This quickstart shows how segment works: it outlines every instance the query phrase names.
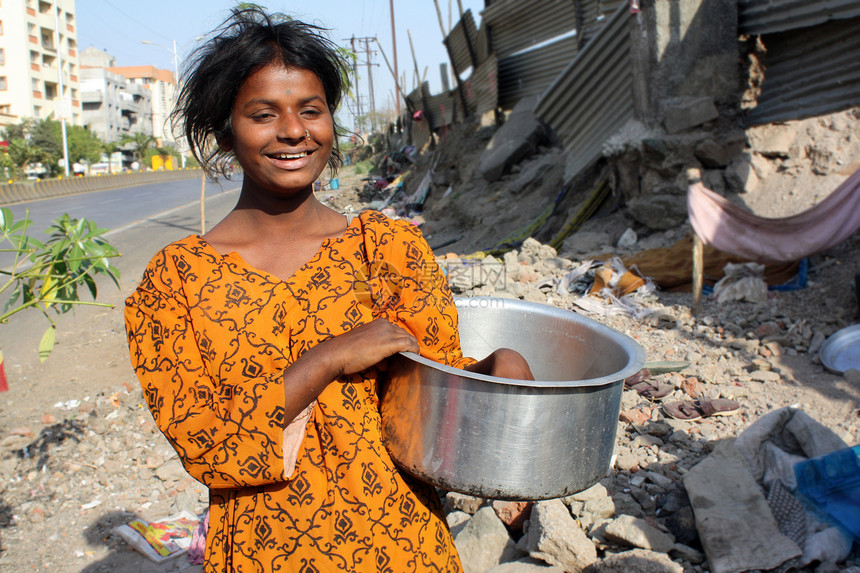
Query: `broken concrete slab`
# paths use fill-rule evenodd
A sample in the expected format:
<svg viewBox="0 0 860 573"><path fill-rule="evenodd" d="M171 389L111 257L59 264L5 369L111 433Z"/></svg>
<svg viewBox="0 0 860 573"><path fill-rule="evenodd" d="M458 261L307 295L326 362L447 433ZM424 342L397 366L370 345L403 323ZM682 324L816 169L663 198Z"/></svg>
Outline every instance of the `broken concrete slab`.
<svg viewBox="0 0 860 573"><path fill-rule="evenodd" d="M673 101L673 105L667 106L663 114L663 124L668 133L676 134L719 118L719 112L711 97L698 97L696 98L678 98Z"/></svg>
<svg viewBox="0 0 860 573"><path fill-rule="evenodd" d="M491 506L486 506L476 512L455 537L455 543L466 573L482 573L502 563L517 559L520 554L503 523L499 519Z"/></svg>
<svg viewBox="0 0 860 573"><path fill-rule="evenodd" d="M547 142L548 134L547 129L533 112L538 96L521 99L514 108L504 125L498 129L489 142L480 160L479 170L485 180L492 182L498 180L515 165L525 158L533 154L537 151L538 146Z"/></svg>
<svg viewBox="0 0 860 573"><path fill-rule="evenodd" d="M579 527L562 501L558 499L537 502L533 507L528 532L528 549L531 556L574 573L581 571L590 564L597 560L597 554L594 545Z"/></svg>

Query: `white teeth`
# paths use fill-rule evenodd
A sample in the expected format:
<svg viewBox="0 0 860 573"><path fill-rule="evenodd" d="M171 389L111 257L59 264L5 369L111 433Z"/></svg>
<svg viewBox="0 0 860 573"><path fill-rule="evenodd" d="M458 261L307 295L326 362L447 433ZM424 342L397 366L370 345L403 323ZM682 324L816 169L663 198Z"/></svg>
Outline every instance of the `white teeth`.
<svg viewBox="0 0 860 573"><path fill-rule="evenodd" d="M279 154L275 155L275 158L280 159L297 159L301 158L306 157L307 153L308 152L300 152L302 153L294 154Z"/></svg>

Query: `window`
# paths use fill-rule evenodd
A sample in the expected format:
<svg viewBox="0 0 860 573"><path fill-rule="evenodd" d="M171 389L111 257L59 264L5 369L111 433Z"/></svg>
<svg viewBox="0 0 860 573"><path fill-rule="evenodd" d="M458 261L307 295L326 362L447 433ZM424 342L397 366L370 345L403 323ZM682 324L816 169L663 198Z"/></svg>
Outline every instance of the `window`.
<svg viewBox="0 0 860 573"><path fill-rule="evenodd" d="M3 23L4 22L0 21L0 35L3 35Z"/></svg>
<svg viewBox="0 0 860 573"><path fill-rule="evenodd" d="M2 48L0 48L0 66L5 65L5 50Z"/></svg>
<svg viewBox="0 0 860 573"><path fill-rule="evenodd" d="M6 76L0 76L0 91L6 91L7 89L7 80Z"/></svg>
<svg viewBox="0 0 860 573"><path fill-rule="evenodd" d="M5 105L0 105L0 114L11 115L11 105L7 104Z"/></svg>

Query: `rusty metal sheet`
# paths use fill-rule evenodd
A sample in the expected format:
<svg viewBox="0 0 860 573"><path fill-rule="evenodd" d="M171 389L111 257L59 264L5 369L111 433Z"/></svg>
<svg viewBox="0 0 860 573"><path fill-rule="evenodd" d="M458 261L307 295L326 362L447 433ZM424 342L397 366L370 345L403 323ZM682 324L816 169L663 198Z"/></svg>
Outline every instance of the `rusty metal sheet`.
<svg viewBox="0 0 860 573"><path fill-rule="evenodd" d="M537 49L500 59L498 63L499 91L498 97L500 106L506 109L511 109L521 98L540 93L549 86L576 56L578 51L576 37L568 37Z"/></svg>
<svg viewBox="0 0 860 573"><path fill-rule="evenodd" d="M478 67L464 83L464 93L469 113L480 115L488 111L494 110L498 105L498 63L495 57L489 57Z"/></svg>
<svg viewBox="0 0 860 573"><path fill-rule="evenodd" d="M473 66L474 62L472 58L477 59L476 51L478 42L478 32L472 14L470 10L466 10L461 18L454 27L449 35L445 38L444 42L446 46L456 73L460 73Z"/></svg>
<svg viewBox="0 0 860 573"><path fill-rule="evenodd" d="M860 17L860 1L856 0L738 0L738 24L740 33L761 35L811 27L830 21Z"/></svg>
<svg viewBox="0 0 860 573"><path fill-rule="evenodd" d="M765 35L761 38L767 50L764 62L766 69L762 90L755 107L746 116L746 123L751 125L813 116L831 113L860 104L860 60L857 56L860 52L860 17L849 20L832 21L818 26L776 34Z"/></svg>
<svg viewBox="0 0 860 573"><path fill-rule="evenodd" d="M506 57L576 29L577 22L575 2L569 0L501 0L482 10L482 25L488 26L491 45L500 61Z"/></svg>
<svg viewBox="0 0 860 573"><path fill-rule="evenodd" d="M535 110L536 114L554 130L564 144L567 160L564 177L568 181L599 158L605 141L633 117L633 108L630 40L628 24L629 10L625 4L617 7L614 13L607 17L605 24L596 36L579 52L577 56L561 73L554 83L545 90Z"/></svg>

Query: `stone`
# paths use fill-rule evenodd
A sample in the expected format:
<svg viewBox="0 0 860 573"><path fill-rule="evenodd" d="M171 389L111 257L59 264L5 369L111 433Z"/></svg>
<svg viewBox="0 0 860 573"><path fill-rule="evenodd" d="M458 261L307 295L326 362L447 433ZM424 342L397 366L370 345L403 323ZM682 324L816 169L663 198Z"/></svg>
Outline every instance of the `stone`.
<svg viewBox="0 0 860 573"><path fill-rule="evenodd" d="M613 517L615 514L615 505L611 497L607 495L608 496L591 499L586 501L583 508L583 512L592 516L592 521Z"/></svg>
<svg viewBox="0 0 860 573"><path fill-rule="evenodd" d="M627 228L621 236L617 242L616 246L620 248L629 248L634 247L638 239L636 232L631 228Z"/></svg>
<svg viewBox="0 0 860 573"><path fill-rule="evenodd" d="M459 510L456 510L446 513L445 517L450 530L451 530L452 537L456 537L456 535L465 525L471 517L469 514Z"/></svg>
<svg viewBox="0 0 860 573"><path fill-rule="evenodd" d="M706 139L695 146L694 154L704 167L713 169L727 166L730 162L741 150L740 144L736 143L729 145L721 145L712 139Z"/></svg>
<svg viewBox="0 0 860 573"><path fill-rule="evenodd" d="M456 492L447 492L443 506L446 513L456 510L462 511L470 515L475 514L484 503L483 499L473 496Z"/></svg>
<svg viewBox="0 0 860 573"><path fill-rule="evenodd" d="M586 568L583 573L684 573L684 568L679 564L673 562L666 554L640 549L635 549L610 556Z"/></svg>
<svg viewBox="0 0 860 573"><path fill-rule="evenodd" d="M647 434L639 434L632 440L631 445L633 447L640 447L649 448L653 446L661 446L664 442L658 437L653 435Z"/></svg>
<svg viewBox="0 0 860 573"><path fill-rule="evenodd" d="M169 482L176 481L180 481L189 475L188 474L178 459L171 459L160 466L155 472L156 475L160 480Z"/></svg>
<svg viewBox="0 0 860 573"><path fill-rule="evenodd" d="M808 352L811 354L817 353L826 339L826 337L821 331L816 331L813 336L811 340L809 345Z"/></svg>
<svg viewBox="0 0 860 573"><path fill-rule="evenodd" d="M753 150L764 156L787 157L791 154L791 150L797 139L797 133L794 128L785 125L769 124L754 126L747 129L747 137Z"/></svg>
<svg viewBox="0 0 860 573"><path fill-rule="evenodd" d="M675 98L666 108L663 113L663 124L669 134L675 134L719 118L719 112L712 98L706 96L693 98Z"/></svg>
<svg viewBox="0 0 860 573"><path fill-rule="evenodd" d="M503 175L522 160L536 152L539 146L547 141L548 133L546 128L535 115L533 111L538 99L537 96L521 98L506 121L493 135L481 157L478 169L485 180L491 182L499 180Z"/></svg>
<svg viewBox="0 0 860 573"><path fill-rule="evenodd" d="M525 501L507 501L497 500L492 503L493 509L500 520L512 530L517 531L522 530L523 523L529 519L533 503Z"/></svg>
<svg viewBox="0 0 860 573"><path fill-rule="evenodd" d="M770 371L761 370L757 370L750 373L750 378L755 381L762 382L779 382L781 378L780 374L776 372Z"/></svg>
<svg viewBox="0 0 860 573"><path fill-rule="evenodd" d="M594 545L580 528L561 501L555 499L535 503L529 525L527 546L531 557L545 561L550 564L563 568L567 572L578 573L598 558Z"/></svg>
<svg viewBox="0 0 860 573"><path fill-rule="evenodd" d="M485 573L564 573L564 569L555 566L549 565L542 561L528 557L507 563L504 563L489 570Z"/></svg>
<svg viewBox="0 0 860 573"><path fill-rule="evenodd" d="M661 189L658 194L636 198L628 201L627 206L629 213L639 222L654 230L664 230L677 227L685 222L687 218L685 195L687 190L669 186Z"/></svg>
<svg viewBox="0 0 860 573"><path fill-rule="evenodd" d="M596 253L606 247L611 243L610 237L608 233L596 231L580 231L564 240L561 251L563 253L583 254L586 253Z"/></svg>
<svg viewBox="0 0 860 573"><path fill-rule="evenodd" d="M606 487L602 483L598 483L582 491L569 495L566 499L585 502L592 500L603 498L609 496L609 493Z"/></svg>
<svg viewBox="0 0 860 573"><path fill-rule="evenodd" d="M676 543L671 552L671 553L679 558L694 564L702 563L705 557L703 553L693 548L681 543Z"/></svg>
<svg viewBox="0 0 860 573"><path fill-rule="evenodd" d="M850 368L843 373L843 376L847 381L855 384L860 383L860 370L854 368Z"/></svg>
<svg viewBox="0 0 860 573"><path fill-rule="evenodd" d="M497 517L492 507L486 506L477 511L474 515L458 533L455 538L455 544L466 573L483 573L500 564L517 558L520 554L502 522Z"/></svg>
<svg viewBox="0 0 860 573"><path fill-rule="evenodd" d="M630 515L621 515L606 526L605 535L608 540L624 545L666 553L672 549L675 543L674 537L657 529L644 520Z"/></svg>
<svg viewBox="0 0 860 573"><path fill-rule="evenodd" d="M615 460L615 466L618 470L627 471L635 470L634 468L638 469L640 465L640 460L636 455L628 451L623 451L618 453Z"/></svg>
<svg viewBox="0 0 860 573"><path fill-rule="evenodd" d="M753 168L748 154L743 154L731 162L724 172L725 179L730 188L738 193L752 193L756 191L760 184L760 179Z"/></svg>

